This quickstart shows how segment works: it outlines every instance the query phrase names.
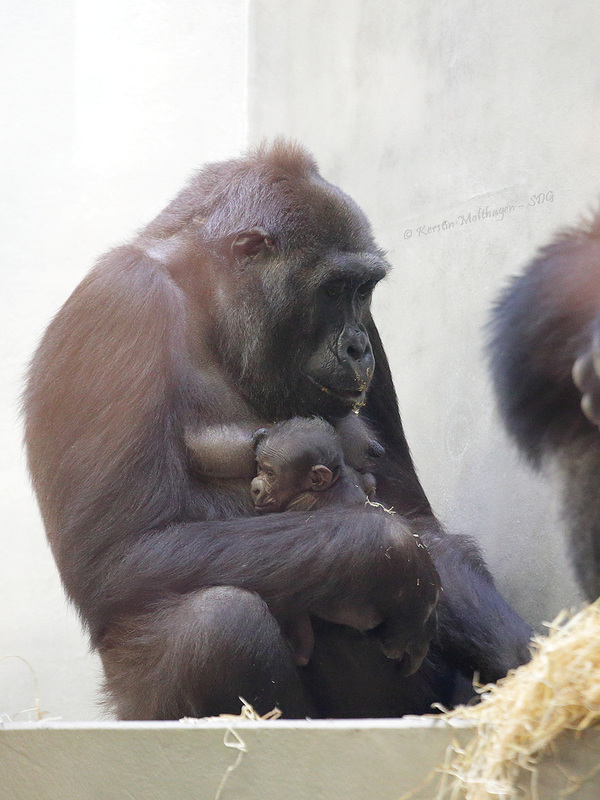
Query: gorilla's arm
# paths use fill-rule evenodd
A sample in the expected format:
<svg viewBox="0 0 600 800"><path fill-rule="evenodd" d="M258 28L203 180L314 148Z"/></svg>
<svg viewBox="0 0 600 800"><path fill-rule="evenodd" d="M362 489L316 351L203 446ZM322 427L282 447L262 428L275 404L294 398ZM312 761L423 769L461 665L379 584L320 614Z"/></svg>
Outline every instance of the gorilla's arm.
<svg viewBox="0 0 600 800"><path fill-rule="evenodd" d="M370 319L367 329L373 350L376 366L366 404L362 413L386 451L377 461L373 470L377 481L377 496L408 519L424 516L431 520L433 513L431 507L417 476L402 426L397 399L390 368L380 335L374 322Z"/></svg>
<svg viewBox="0 0 600 800"><path fill-rule="evenodd" d="M528 645L532 631L504 600L495 587L494 582L476 545L466 537L447 533L435 517L419 482L403 432L390 370L376 325L368 326L377 366L373 386L364 412L385 449L385 454L375 465L378 498L410 520L412 529L418 532L434 561L442 582L442 591L438 608L438 631L435 644L443 653L444 659L470 676L476 670L483 681L494 681L528 660Z"/></svg>
<svg viewBox="0 0 600 800"><path fill-rule="evenodd" d="M439 584L437 574L422 544L406 526L382 512L339 508L309 513L293 512L218 522L184 524L145 534L125 548L114 548L95 564L95 592L77 599L93 631L99 631L118 615L136 613L150 606L157 597L191 592L201 586L229 585L257 592L280 622L289 621L306 612L335 620L339 608L362 608L383 648L387 654L398 659L405 650L425 648L431 636ZM402 632L394 628L398 616L403 620Z"/></svg>
<svg viewBox="0 0 600 800"><path fill-rule="evenodd" d="M231 489L186 479L185 421L201 410L207 423L208 439L227 417L241 416L243 425L255 424L252 413L200 363L191 364L182 345L187 335L188 317L185 300L168 275L134 247L111 253L75 292L48 330L32 365L30 387L26 397L29 457L50 541L67 591L80 610L96 645L115 620L148 610L163 598L189 593L206 586L232 586L256 592L281 622L307 612L334 617L340 605L368 609L385 652L399 657L403 649L421 652L429 642L439 583L429 555L407 526L375 510L292 512L258 518L249 516L249 482L239 480L238 499L229 497ZM396 634L386 623L389 617L406 616L409 610L410 624ZM113 338L106 336L107 321Z"/></svg>
<svg viewBox="0 0 600 800"><path fill-rule="evenodd" d="M500 410L508 431L534 465L539 467L548 456L557 465L561 476L563 499L572 538L572 552L578 576L589 599L593 601L600 593L600 495L597 490L600 471L600 436L597 425L600 420L600 336L600 223L596 220L589 226L563 234L542 250L522 274L514 279L498 301L491 320L490 357L493 381Z"/></svg>

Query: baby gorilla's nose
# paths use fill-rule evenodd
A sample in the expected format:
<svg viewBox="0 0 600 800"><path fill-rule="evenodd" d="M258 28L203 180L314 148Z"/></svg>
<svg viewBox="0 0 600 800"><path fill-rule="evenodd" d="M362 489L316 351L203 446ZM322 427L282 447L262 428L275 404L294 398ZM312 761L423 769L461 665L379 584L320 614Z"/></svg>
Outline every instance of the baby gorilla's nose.
<svg viewBox="0 0 600 800"><path fill-rule="evenodd" d="M263 482L259 476L256 476L251 483L251 495L252 499L255 504L259 502L262 497L265 493L265 488Z"/></svg>

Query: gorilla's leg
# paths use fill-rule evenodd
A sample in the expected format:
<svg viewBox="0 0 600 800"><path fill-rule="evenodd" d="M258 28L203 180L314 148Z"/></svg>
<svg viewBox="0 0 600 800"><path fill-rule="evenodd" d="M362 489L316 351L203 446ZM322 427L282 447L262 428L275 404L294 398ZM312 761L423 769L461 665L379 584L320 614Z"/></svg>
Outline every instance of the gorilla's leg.
<svg viewBox="0 0 600 800"><path fill-rule="evenodd" d="M241 706L240 697L249 702L261 716L277 706L289 717L303 717L310 711L288 646L266 604L257 594L235 587L217 586L167 600L150 612L123 619L112 627L102 643L101 652L110 704L120 719L176 719L185 716L203 717L224 713L239 714Z"/></svg>

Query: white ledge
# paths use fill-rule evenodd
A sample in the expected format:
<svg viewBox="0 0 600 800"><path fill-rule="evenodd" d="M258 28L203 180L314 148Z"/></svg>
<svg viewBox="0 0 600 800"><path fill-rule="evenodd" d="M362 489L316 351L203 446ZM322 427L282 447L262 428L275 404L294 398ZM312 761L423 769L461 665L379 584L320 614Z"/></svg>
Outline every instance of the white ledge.
<svg viewBox="0 0 600 800"><path fill-rule="evenodd" d="M443 763L451 743L465 744L474 733L469 723L428 718L411 717L400 719L370 720L290 720L262 721L213 719L172 722L114 722L72 723L51 721L0 724L0 800L122 800L215 800L221 787L220 800L397 800L406 792L416 789L410 800L430 800L437 795L435 770ZM600 762L600 728L576 737L570 733L561 737L554 755L540 764L538 790L540 800L554 800L573 778L587 776ZM600 772L570 796L579 800L600 799ZM526 786L531 778L525 774L519 783Z"/></svg>

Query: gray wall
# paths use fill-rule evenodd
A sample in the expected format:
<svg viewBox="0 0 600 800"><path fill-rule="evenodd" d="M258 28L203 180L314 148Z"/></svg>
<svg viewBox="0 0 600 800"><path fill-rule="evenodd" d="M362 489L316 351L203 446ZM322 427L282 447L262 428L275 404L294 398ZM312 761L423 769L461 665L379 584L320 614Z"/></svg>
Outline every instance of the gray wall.
<svg viewBox="0 0 600 800"><path fill-rule="evenodd" d="M491 300L509 273L514 272L557 227L573 222L596 199L599 188L600 67L597 56L600 10L586 0L488 3L403 0L344 0L277 2L270 0L183 1L175 7L153 0L122 3L94 0L25 1L2 7L0 25L3 124L0 133L3 162L0 196L3 225L0 253L3 319L0 459L4 492L0 510L0 656L17 652L32 664L38 679L42 709L66 719L93 719L99 676L74 613L66 606L25 473L17 410L23 370L43 328L100 252L122 240L159 210L196 165L240 152L247 142L280 133L298 138L316 153L325 175L356 197L368 214L396 270L376 299L377 316L391 358L407 432L421 477L438 513L452 529L471 532L481 541L502 587L528 618L537 623L577 598L563 558L556 510L547 481L532 476L505 439L495 418L481 351L482 329ZM22 661L0 661L0 712L12 714L33 706L32 679ZM516 207L504 217L459 225L460 216L509 204ZM553 191L553 201L530 207L530 196ZM446 221L455 223L452 229L422 232Z"/></svg>
<svg viewBox="0 0 600 800"><path fill-rule="evenodd" d="M96 718L99 674L96 658L90 656L76 614L68 608L48 548L25 470L18 407L24 369L42 331L99 254L122 241L157 213L193 170L207 160L227 157L245 148L246 136L247 9L245 0L197 0L180 3L178 15L170 4L152 0L54 0L26 0L2 4L0 12L0 151L3 157L0 184L0 248L2 337L0 355L3 381L0 391L0 463L3 491L0 513L0 657L15 653L27 659L37 674L42 710L67 720ZM32 678L21 660L0 661L0 713L13 714L33 706Z"/></svg>

